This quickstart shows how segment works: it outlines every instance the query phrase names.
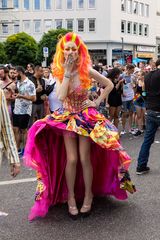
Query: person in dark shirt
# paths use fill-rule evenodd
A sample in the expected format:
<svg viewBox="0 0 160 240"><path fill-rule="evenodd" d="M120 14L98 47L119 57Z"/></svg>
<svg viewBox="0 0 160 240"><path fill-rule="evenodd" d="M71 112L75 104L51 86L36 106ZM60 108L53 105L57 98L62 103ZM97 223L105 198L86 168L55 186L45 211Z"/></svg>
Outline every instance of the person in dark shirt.
<svg viewBox="0 0 160 240"><path fill-rule="evenodd" d="M42 67L37 65L34 70L36 70L35 71L34 75L30 78L33 83L35 84L36 90L36 100L37 101L33 102L32 110L32 114L29 126L31 126L34 122L35 120L40 119L44 117L44 101L43 97L45 93L45 80L41 77L43 77L43 69Z"/></svg>
<svg viewBox="0 0 160 240"><path fill-rule="evenodd" d="M146 117L146 129L144 137L144 140L139 153L138 160L138 164L136 172L139 175L147 172L151 169L146 165L148 164L150 148L152 144L154 141L155 135L157 130L160 125L160 57L156 62L156 69L152 71L148 74L145 77L145 83L144 81L146 96L146 110L147 108Z"/></svg>
<svg viewBox="0 0 160 240"><path fill-rule="evenodd" d="M28 64L27 65L27 69L25 75L26 73L26 75L29 79L33 77L34 73L34 64L30 63Z"/></svg>

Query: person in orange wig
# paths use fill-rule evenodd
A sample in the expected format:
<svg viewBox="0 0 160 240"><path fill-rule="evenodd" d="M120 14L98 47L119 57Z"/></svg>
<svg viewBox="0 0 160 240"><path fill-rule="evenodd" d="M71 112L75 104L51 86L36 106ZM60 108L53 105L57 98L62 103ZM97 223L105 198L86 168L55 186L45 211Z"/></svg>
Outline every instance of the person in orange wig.
<svg viewBox="0 0 160 240"><path fill-rule="evenodd" d="M135 190L129 177L128 170L130 162L130 158L123 149L119 142L118 130L101 114L96 110L100 104L108 95L113 88L112 82L92 68L91 61L86 45L78 35L72 32L68 32L65 36L61 37L58 43L52 66L52 73L56 80L56 85L57 97L63 103L63 107L55 111L43 119L36 122L29 131L28 139L25 151L25 161L27 165L32 167L38 171L38 185L36 195L36 201L28 218L31 220L38 216L45 216L50 206L60 202L68 201L68 211L70 216L75 220L79 215L87 216L91 213L93 196L100 195L113 195L119 199L127 199L126 189L133 193ZM91 85L91 79L97 81L104 89L100 96L94 101L89 100L88 92ZM82 201L82 205L79 211L77 207L76 201Z"/></svg>

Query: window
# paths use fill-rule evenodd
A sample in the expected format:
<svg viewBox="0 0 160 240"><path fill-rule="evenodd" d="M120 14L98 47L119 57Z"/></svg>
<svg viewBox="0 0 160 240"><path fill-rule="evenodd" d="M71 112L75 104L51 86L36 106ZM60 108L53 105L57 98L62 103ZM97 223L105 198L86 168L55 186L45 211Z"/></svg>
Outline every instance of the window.
<svg viewBox="0 0 160 240"><path fill-rule="evenodd" d="M128 22L127 25L127 33L130 34L132 33L132 22Z"/></svg>
<svg viewBox="0 0 160 240"><path fill-rule="evenodd" d="M149 27L146 23L144 26L144 36L148 36L148 31Z"/></svg>
<svg viewBox="0 0 160 240"><path fill-rule="evenodd" d="M143 3L139 3L139 15L142 16L144 15L144 11L143 13L144 9L144 4Z"/></svg>
<svg viewBox="0 0 160 240"><path fill-rule="evenodd" d="M19 0L14 0L13 3L13 7L16 9L20 8L19 7Z"/></svg>
<svg viewBox="0 0 160 240"><path fill-rule="evenodd" d="M62 0L56 0L56 9L62 9Z"/></svg>
<svg viewBox="0 0 160 240"><path fill-rule="evenodd" d="M95 0L89 0L89 8L95 8Z"/></svg>
<svg viewBox="0 0 160 240"><path fill-rule="evenodd" d="M138 2L136 1L134 1L133 6L133 12L134 14L138 14Z"/></svg>
<svg viewBox="0 0 160 240"><path fill-rule="evenodd" d="M41 31L41 21L39 20L35 20L34 23L34 32L36 33L40 33Z"/></svg>
<svg viewBox="0 0 160 240"><path fill-rule="evenodd" d="M7 8L8 7L7 0L2 0L2 8ZM7 26L8 28L8 25Z"/></svg>
<svg viewBox="0 0 160 240"><path fill-rule="evenodd" d="M65 20L67 21L67 29L73 30L73 21L74 20L70 19Z"/></svg>
<svg viewBox="0 0 160 240"><path fill-rule="evenodd" d="M144 15L145 17L149 17L149 5L145 4L144 7Z"/></svg>
<svg viewBox="0 0 160 240"><path fill-rule="evenodd" d="M67 9L72 9L73 8L72 4L72 0L67 0Z"/></svg>
<svg viewBox="0 0 160 240"><path fill-rule="evenodd" d="M19 21L16 21L14 24L14 33L19 33L20 29L19 30L20 25L19 27Z"/></svg>
<svg viewBox="0 0 160 240"><path fill-rule="evenodd" d="M79 19L78 22L78 32L84 32L84 19Z"/></svg>
<svg viewBox="0 0 160 240"><path fill-rule="evenodd" d="M89 32L94 32L95 30L95 19L89 19Z"/></svg>
<svg viewBox="0 0 160 240"><path fill-rule="evenodd" d="M44 22L44 26L45 32L48 32L52 27L52 20L45 20Z"/></svg>
<svg viewBox="0 0 160 240"><path fill-rule="evenodd" d="M84 0L78 0L78 7L79 9L83 9L84 7Z"/></svg>
<svg viewBox="0 0 160 240"><path fill-rule="evenodd" d="M125 33L126 31L126 21L122 20L121 23L121 33Z"/></svg>
<svg viewBox="0 0 160 240"><path fill-rule="evenodd" d="M2 33L4 34L8 34L8 25L3 23L2 24Z"/></svg>
<svg viewBox="0 0 160 240"><path fill-rule="evenodd" d="M40 10L40 0L34 0L34 9L36 10Z"/></svg>
<svg viewBox="0 0 160 240"><path fill-rule="evenodd" d="M61 29L62 27L62 19L59 19L55 20L55 24L56 26L55 25L56 29Z"/></svg>
<svg viewBox="0 0 160 240"><path fill-rule="evenodd" d="M29 10L29 0L24 0L24 8L25 10Z"/></svg>
<svg viewBox="0 0 160 240"><path fill-rule="evenodd" d="M24 20L23 23L23 28L24 32L29 33L30 33L30 20Z"/></svg>
<svg viewBox="0 0 160 240"><path fill-rule="evenodd" d="M143 34L143 24L139 24L139 35L142 36Z"/></svg>
<svg viewBox="0 0 160 240"><path fill-rule="evenodd" d="M133 34L136 35L137 35L138 29L138 23L133 23Z"/></svg>
<svg viewBox="0 0 160 240"><path fill-rule="evenodd" d="M126 0L121 0L121 11L126 11Z"/></svg>
<svg viewBox="0 0 160 240"><path fill-rule="evenodd" d="M128 13L132 13L132 0L128 0L127 7L127 11Z"/></svg>
<svg viewBox="0 0 160 240"><path fill-rule="evenodd" d="M51 8L51 0L45 0L45 8L46 10L50 10Z"/></svg>

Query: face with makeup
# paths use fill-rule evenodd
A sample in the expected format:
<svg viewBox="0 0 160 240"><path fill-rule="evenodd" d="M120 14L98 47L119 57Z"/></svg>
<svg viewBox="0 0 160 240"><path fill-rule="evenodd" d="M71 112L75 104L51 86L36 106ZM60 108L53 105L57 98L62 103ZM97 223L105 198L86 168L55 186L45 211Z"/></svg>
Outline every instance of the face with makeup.
<svg viewBox="0 0 160 240"><path fill-rule="evenodd" d="M67 42L64 47L64 57L66 61L69 57L70 59L71 57L72 61L76 61L78 58L78 49L75 43L71 41L69 42Z"/></svg>

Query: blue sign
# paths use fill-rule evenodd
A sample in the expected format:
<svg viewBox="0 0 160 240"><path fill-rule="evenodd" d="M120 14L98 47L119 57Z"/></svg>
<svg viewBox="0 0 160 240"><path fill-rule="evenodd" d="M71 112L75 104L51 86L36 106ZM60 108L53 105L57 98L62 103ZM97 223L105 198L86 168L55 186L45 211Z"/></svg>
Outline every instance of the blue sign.
<svg viewBox="0 0 160 240"><path fill-rule="evenodd" d="M44 54L48 54L48 47L43 47L43 52Z"/></svg>

